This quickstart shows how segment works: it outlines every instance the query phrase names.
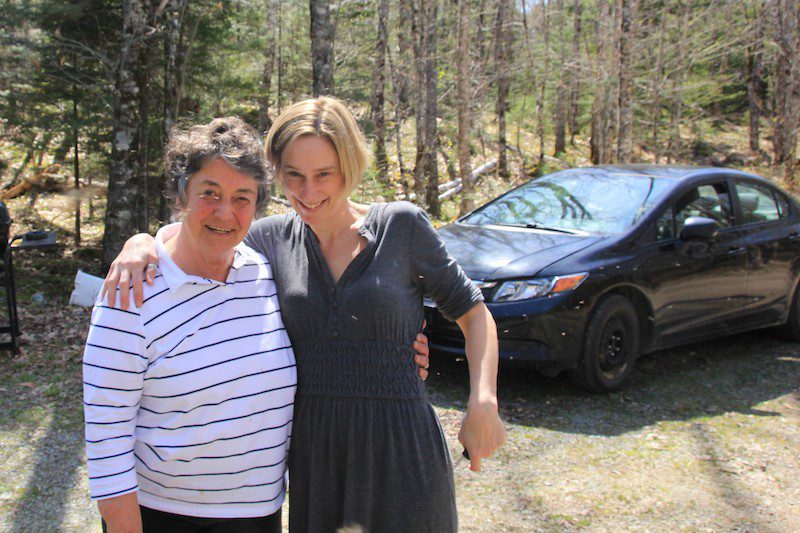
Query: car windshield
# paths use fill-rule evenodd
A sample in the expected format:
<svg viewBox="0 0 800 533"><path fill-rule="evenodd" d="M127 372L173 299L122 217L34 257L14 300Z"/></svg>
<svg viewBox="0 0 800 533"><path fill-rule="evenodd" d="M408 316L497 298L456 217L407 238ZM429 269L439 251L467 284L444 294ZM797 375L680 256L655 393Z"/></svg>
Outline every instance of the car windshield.
<svg viewBox="0 0 800 533"><path fill-rule="evenodd" d="M663 195L673 182L668 179L629 173L610 173L606 171L566 171L540 177L489 203L462 219L462 223L476 225L499 225L551 229L557 231L596 234L614 234L625 230L642 217Z"/></svg>

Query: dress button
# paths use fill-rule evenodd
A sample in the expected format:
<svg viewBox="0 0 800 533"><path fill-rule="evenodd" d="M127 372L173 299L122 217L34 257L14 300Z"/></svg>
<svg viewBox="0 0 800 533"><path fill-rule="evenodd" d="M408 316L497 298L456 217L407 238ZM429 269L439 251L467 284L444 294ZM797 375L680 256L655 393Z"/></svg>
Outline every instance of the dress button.
<svg viewBox="0 0 800 533"><path fill-rule="evenodd" d="M332 335L333 338L338 338L338 331L332 331L331 335Z"/></svg>
<svg viewBox="0 0 800 533"><path fill-rule="evenodd" d="M333 318L332 316L332 321L334 322L338 322L338 318L339 317L335 316Z"/></svg>
<svg viewBox="0 0 800 533"><path fill-rule="evenodd" d="M336 308L338 308L338 302L334 301L332 302L331 303L331 307L335 309Z"/></svg>

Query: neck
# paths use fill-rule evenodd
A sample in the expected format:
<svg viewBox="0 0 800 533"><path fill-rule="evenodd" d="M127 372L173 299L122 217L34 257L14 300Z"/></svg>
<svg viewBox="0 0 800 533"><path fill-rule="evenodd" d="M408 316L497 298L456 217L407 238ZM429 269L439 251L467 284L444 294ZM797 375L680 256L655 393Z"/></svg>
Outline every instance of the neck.
<svg viewBox="0 0 800 533"><path fill-rule="evenodd" d="M336 236L348 231L357 226L362 219L366 211L367 207L353 202L348 199L342 204L340 209L336 210L331 218L323 224L308 224L311 228L320 242L334 240Z"/></svg>
<svg viewBox="0 0 800 533"><path fill-rule="evenodd" d="M220 281L226 281L235 253L235 249L230 249L223 254L211 255L198 253L190 244L185 233L179 230L178 234L164 243L164 247L171 258L180 269L187 274Z"/></svg>

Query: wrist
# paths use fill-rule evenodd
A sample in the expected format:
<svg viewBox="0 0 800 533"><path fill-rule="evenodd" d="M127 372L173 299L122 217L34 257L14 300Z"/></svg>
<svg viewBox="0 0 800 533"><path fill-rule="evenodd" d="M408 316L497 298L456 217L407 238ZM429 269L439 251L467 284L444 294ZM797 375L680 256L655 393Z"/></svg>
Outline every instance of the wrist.
<svg viewBox="0 0 800 533"><path fill-rule="evenodd" d="M498 413L498 402L496 394L487 391L482 393L475 394L471 394L468 400L467 406L467 410L476 410Z"/></svg>

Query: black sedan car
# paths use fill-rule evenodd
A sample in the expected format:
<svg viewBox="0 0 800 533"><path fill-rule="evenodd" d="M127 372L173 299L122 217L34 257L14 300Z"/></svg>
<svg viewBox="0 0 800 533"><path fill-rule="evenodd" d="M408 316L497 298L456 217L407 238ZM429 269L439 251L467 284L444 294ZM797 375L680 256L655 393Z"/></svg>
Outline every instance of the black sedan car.
<svg viewBox="0 0 800 533"><path fill-rule="evenodd" d="M506 364L532 366L549 375L567 369L575 385L593 391L612 391L624 386L640 353L773 325L792 339L800 340L800 316L797 292L800 267L800 207L790 195L759 176L722 168L689 168L654 166L608 166L565 170L531 180L439 230L453 256L482 291L498 326L501 360ZM440 316L432 303L426 301L427 330L432 350L461 354L465 343L456 325Z"/></svg>

